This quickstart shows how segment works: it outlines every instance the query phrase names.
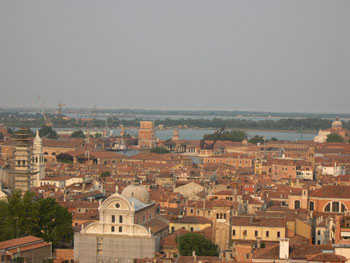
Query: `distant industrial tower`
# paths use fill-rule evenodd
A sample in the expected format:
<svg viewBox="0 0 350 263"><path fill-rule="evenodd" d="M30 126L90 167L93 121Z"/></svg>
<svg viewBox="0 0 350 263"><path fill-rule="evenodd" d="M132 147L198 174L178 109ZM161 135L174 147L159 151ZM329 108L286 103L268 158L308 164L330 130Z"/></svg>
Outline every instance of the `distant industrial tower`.
<svg viewBox="0 0 350 263"><path fill-rule="evenodd" d="M151 148L155 147L156 143L156 137L154 127L154 125L152 121L140 121L140 126L138 140L138 146L141 148Z"/></svg>

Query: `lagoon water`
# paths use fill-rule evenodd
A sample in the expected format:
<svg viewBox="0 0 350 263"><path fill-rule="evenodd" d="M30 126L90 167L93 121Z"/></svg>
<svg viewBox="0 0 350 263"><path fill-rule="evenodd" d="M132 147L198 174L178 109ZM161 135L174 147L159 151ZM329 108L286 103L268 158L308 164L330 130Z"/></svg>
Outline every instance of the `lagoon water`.
<svg viewBox="0 0 350 263"><path fill-rule="evenodd" d="M274 137L280 140L288 140L292 141L301 140L313 140L317 134L315 133L286 132L282 131L259 131L261 130L252 131L250 130L245 132L247 133L249 138L257 135L265 137L268 140ZM179 129L179 133L180 139L194 140L198 140L202 139L205 134L210 134L216 131L213 129ZM173 134L173 129L168 129L164 130L156 130L156 136L161 140L166 140L171 138ZM127 129L126 132L132 135L138 135L138 129ZM120 131L119 129L113 130L113 135L119 135Z"/></svg>

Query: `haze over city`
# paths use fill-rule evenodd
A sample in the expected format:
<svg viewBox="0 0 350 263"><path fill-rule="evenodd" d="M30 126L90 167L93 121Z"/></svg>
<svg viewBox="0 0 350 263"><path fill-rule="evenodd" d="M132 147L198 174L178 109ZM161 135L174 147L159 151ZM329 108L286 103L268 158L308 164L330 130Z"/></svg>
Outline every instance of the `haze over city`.
<svg viewBox="0 0 350 263"><path fill-rule="evenodd" d="M41 0L0 0L0 262L49 263L273 263L350 263L350 111L349 107L350 83L350 0Z"/></svg>
<svg viewBox="0 0 350 263"><path fill-rule="evenodd" d="M88 0L64 1L9 1L0 1L0 66L1 106L38 106L36 96L40 95L46 106L56 106L59 100L70 106L91 106L118 108L242 110L324 112L348 112L350 53L350 18L349 14L350 2L346 0L329 1L323 0L296 1L278 0L254 1L211 1L207 0L177 1L92 1Z"/></svg>

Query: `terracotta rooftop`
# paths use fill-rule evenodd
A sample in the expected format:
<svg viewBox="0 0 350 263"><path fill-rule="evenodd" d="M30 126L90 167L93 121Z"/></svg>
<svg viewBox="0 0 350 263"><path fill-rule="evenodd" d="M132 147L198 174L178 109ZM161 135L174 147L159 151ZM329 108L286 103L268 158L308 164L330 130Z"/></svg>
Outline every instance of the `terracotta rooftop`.
<svg viewBox="0 0 350 263"><path fill-rule="evenodd" d="M156 217L149 221L148 221L142 225L146 227L146 228L150 228L152 234L156 234L161 231L168 227L169 225L162 220Z"/></svg>
<svg viewBox="0 0 350 263"><path fill-rule="evenodd" d="M308 195L311 197L331 198L346 198L350 199L350 186L330 185L326 185L328 186L324 186L321 188L313 191Z"/></svg>
<svg viewBox="0 0 350 263"><path fill-rule="evenodd" d="M99 206L99 202L80 201L79 201L68 201L64 202L59 202L60 205L68 209L69 208L96 208L96 210Z"/></svg>
<svg viewBox="0 0 350 263"><path fill-rule="evenodd" d="M82 199L90 197L103 196L103 193L101 191L95 190L96 191L91 191L79 194L73 196L73 199L76 200Z"/></svg>
<svg viewBox="0 0 350 263"><path fill-rule="evenodd" d="M184 216L182 217L172 218L170 221L170 222L175 223L179 223L184 224L182 223L193 224L210 224L213 222L205 217L197 216Z"/></svg>
<svg viewBox="0 0 350 263"><path fill-rule="evenodd" d="M48 147L67 148L77 148L84 143L84 139L78 139L64 140L60 140L48 139L44 138L42 141L43 143L43 147Z"/></svg>
<svg viewBox="0 0 350 263"><path fill-rule="evenodd" d="M308 261L316 261L321 262L319 261L326 262L345 262L347 261L346 257L339 255L331 253L317 253L319 254L315 254L306 256Z"/></svg>
<svg viewBox="0 0 350 263"><path fill-rule="evenodd" d="M332 250L332 246L330 245L308 245L302 244L304 245L291 245L289 250L291 259L307 259L307 257L316 254L320 253L324 250ZM260 249L255 250L254 254L254 258L257 259L279 259L279 244L277 244L277 245Z"/></svg>
<svg viewBox="0 0 350 263"><path fill-rule="evenodd" d="M24 245L29 243L38 242L42 242L43 240L43 239L33 236L25 236L27 237L23 237L9 240L0 242L0 249L3 249L18 246Z"/></svg>
<svg viewBox="0 0 350 263"><path fill-rule="evenodd" d="M188 233L191 233L183 228L181 228L170 234L162 239L161 242L160 241L162 247L168 247L172 248L177 246L176 241L176 237L181 236Z"/></svg>

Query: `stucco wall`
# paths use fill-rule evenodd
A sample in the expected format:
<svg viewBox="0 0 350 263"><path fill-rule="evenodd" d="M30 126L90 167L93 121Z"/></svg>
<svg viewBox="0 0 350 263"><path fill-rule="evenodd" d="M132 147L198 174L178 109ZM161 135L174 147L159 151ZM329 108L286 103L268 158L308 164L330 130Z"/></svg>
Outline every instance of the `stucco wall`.
<svg viewBox="0 0 350 263"><path fill-rule="evenodd" d="M125 236L103 235L103 236L89 234L83 235L76 233L74 240L74 259L79 262L90 263L95 263L100 259L108 262L118 260L118 262L129 262L133 259L147 257L154 257L156 251L159 251L159 238L155 237L129 237ZM102 251L100 255L97 255L97 237L102 237L103 239Z"/></svg>

